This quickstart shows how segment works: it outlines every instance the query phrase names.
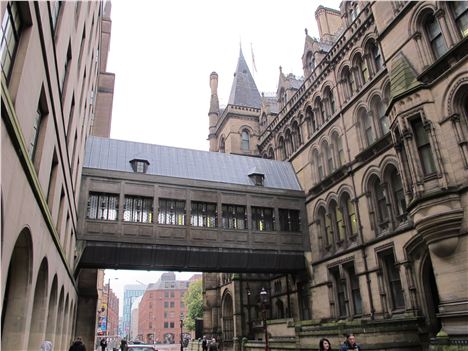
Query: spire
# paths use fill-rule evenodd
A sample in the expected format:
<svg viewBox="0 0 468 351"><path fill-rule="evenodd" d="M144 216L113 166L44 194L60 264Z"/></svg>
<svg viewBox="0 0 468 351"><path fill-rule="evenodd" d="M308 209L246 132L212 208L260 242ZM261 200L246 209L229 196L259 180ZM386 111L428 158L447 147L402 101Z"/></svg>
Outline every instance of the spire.
<svg viewBox="0 0 468 351"><path fill-rule="evenodd" d="M242 49L240 49L239 57L236 70L234 74L234 78L229 99L228 104L242 106L260 108L261 104L261 97L254 80L248 67L243 54Z"/></svg>

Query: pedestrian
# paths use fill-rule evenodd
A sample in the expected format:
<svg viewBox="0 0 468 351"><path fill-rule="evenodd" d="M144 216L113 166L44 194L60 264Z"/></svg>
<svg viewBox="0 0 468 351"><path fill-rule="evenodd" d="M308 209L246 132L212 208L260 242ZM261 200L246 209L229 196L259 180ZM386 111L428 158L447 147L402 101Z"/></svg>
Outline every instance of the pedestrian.
<svg viewBox="0 0 468 351"><path fill-rule="evenodd" d="M51 341L46 340L42 342L40 350L43 351L51 351L53 350L53 346Z"/></svg>
<svg viewBox="0 0 468 351"><path fill-rule="evenodd" d="M83 342L82 343L82 338L78 336L72 344L69 349L69 351L86 351L86 348Z"/></svg>
<svg viewBox="0 0 468 351"><path fill-rule="evenodd" d="M127 351L127 341L124 339L122 339L120 345L120 350L123 351Z"/></svg>
<svg viewBox="0 0 468 351"><path fill-rule="evenodd" d="M356 343L356 339L354 335L352 334L346 334L346 339L342 345L341 344L340 351L356 350L360 351L362 350L360 346Z"/></svg>
<svg viewBox="0 0 468 351"><path fill-rule="evenodd" d="M209 343L208 351L218 351L218 345L216 339L213 337L211 340L210 345Z"/></svg>
<svg viewBox="0 0 468 351"><path fill-rule="evenodd" d="M319 342L319 351L332 351L331 345L330 341L326 338L321 338Z"/></svg>
<svg viewBox="0 0 468 351"><path fill-rule="evenodd" d="M102 338L100 342L101 350L102 351L106 351L107 346L107 342L106 338Z"/></svg>
<svg viewBox="0 0 468 351"><path fill-rule="evenodd" d="M207 351L208 349L207 340L206 336L203 336L202 345L202 349L203 351Z"/></svg>

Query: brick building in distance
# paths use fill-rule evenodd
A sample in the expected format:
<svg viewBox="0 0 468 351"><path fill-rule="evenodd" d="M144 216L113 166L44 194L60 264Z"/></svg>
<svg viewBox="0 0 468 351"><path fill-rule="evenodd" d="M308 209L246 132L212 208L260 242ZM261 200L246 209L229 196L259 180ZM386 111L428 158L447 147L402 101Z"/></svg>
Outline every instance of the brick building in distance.
<svg viewBox="0 0 468 351"><path fill-rule="evenodd" d="M138 308L138 339L150 343L178 343L180 338L180 320L185 318L187 313L187 309L184 303L184 295L190 283L191 282L201 278L201 275L195 275L188 280L181 281L176 279L175 273L171 272L167 272L162 274L159 280L155 283L149 284L143 296Z"/></svg>

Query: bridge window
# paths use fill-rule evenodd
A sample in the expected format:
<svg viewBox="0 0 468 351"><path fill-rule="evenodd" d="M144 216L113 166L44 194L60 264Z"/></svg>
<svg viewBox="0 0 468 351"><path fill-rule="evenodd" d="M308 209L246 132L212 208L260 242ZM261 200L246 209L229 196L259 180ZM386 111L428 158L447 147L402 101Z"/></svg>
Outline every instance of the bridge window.
<svg viewBox="0 0 468 351"><path fill-rule="evenodd" d="M246 229L246 206L228 205L222 205L222 224L223 228L228 229L242 229L240 230Z"/></svg>
<svg viewBox="0 0 468 351"><path fill-rule="evenodd" d="M159 203L158 224L185 225L185 201L180 200L166 199L159 199Z"/></svg>
<svg viewBox="0 0 468 351"><path fill-rule="evenodd" d="M214 203L192 202L191 207L191 225L193 226L214 228L217 224L217 205Z"/></svg>
<svg viewBox="0 0 468 351"><path fill-rule="evenodd" d="M126 196L125 199L123 220L129 222L133 222L152 223L153 217L153 199L151 198L131 196Z"/></svg>
<svg viewBox="0 0 468 351"><path fill-rule="evenodd" d="M299 212L298 210L284 209L279 209L279 215L280 231L291 232L300 232L300 225Z"/></svg>
<svg viewBox="0 0 468 351"><path fill-rule="evenodd" d="M118 200L119 196L114 194L100 193L90 193L89 200L88 198L87 218L91 219L108 220L117 220L118 206Z"/></svg>
<svg viewBox="0 0 468 351"><path fill-rule="evenodd" d="M252 207L252 222L253 230L264 231L274 231L274 212L272 208Z"/></svg>

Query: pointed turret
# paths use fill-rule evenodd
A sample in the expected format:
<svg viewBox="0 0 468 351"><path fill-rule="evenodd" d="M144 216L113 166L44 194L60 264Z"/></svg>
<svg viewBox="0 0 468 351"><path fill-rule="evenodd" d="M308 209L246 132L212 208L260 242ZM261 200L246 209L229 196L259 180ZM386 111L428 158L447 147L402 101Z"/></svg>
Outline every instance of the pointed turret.
<svg viewBox="0 0 468 351"><path fill-rule="evenodd" d="M248 67L242 52L242 48L240 51L236 72L234 74L234 78L228 103L232 105L250 107L260 108L261 104L261 97L254 80Z"/></svg>
<svg viewBox="0 0 468 351"><path fill-rule="evenodd" d="M210 74L210 82L211 96L209 114L208 112L209 120L209 134L208 139L210 143L210 151L216 151L216 126L218 121L219 115L219 102L217 90L218 86L218 75L215 71Z"/></svg>

